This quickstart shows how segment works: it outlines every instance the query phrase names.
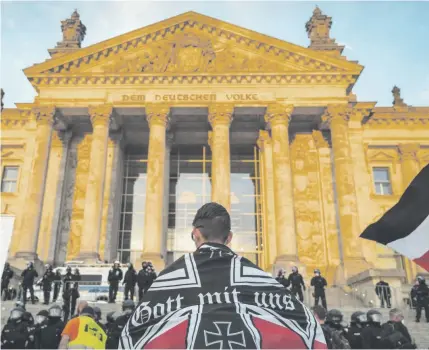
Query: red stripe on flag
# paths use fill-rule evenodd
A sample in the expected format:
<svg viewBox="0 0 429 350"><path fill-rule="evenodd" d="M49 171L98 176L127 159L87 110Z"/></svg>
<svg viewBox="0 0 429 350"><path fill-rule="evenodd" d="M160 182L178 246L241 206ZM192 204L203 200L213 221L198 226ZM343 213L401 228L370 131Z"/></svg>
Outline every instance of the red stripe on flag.
<svg viewBox="0 0 429 350"><path fill-rule="evenodd" d="M144 348L147 349L186 349L186 336L188 325L188 321L186 320L176 326L163 333L154 339L149 342Z"/></svg>
<svg viewBox="0 0 429 350"><path fill-rule="evenodd" d="M429 271L429 251L427 251L427 252L420 257L421 258L413 259L413 260L415 263L422 267L426 270Z"/></svg>

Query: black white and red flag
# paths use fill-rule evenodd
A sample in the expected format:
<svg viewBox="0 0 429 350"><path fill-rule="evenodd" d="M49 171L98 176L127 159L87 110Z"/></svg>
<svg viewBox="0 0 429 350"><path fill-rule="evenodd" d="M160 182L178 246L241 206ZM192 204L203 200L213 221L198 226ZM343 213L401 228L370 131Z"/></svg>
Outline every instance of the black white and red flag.
<svg viewBox="0 0 429 350"><path fill-rule="evenodd" d="M186 254L162 272L145 295L122 332L120 348L125 349L243 349L326 349L326 342L321 328L310 311L287 290L268 274L243 257L237 255L224 245L211 243L202 245L197 251L191 254Z"/></svg>
<svg viewBox="0 0 429 350"><path fill-rule="evenodd" d="M429 163L421 171L413 180L405 191L397 204L388 211L376 222L366 228L360 237L383 244L391 248L412 260L417 264L429 271Z"/></svg>

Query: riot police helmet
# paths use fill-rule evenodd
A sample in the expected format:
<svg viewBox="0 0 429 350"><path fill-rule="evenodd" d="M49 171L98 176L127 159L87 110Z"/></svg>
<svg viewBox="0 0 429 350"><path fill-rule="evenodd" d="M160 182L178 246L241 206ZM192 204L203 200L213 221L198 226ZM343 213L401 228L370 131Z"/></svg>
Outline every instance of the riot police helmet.
<svg viewBox="0 0 429 350"><path fill-rule="evenodd" d="M115 320L114 316L115 312L113 311L108 313L107 313L106 317L106 321L109 323L111 323L115 322Z"/></svg>
<svg viewBox="0 0 429 350"><path fill-rule="evenodd" d="M135 304L133 300L125 300L122 305L122 310L127 314L132 313L135 307Z"/></svg>
<svg viewBox="0 0 429 350"><path fill-rule="evenodd" d="M25 312L26 308L25 310L25 305L22 301L18 300L17 302L16 300L15 306L16 308L20 308L24 310Z"/></svg>
<svg viewBox="0 0 429 350"><path fill-rule="evenodd" d="M72 271L72 270L70 266L67 266L66 269L67 274L68 273Z"/></svg>
<svg viewBox="0 0 429 350"><path fill-rule="evenodd" d="M97 321L101 320L102 314L101 310L100 308L95 306L96 307L93 307L94 312L95 316L95 318Z"/></svg>
<svg viewBox="0 0 429 350"><path fill-rule="evenodd" d="M320 275L320 270L319 269L315 269L314 272L314 274L319 275Z"/></svg>
<svg viewBox="0 0 429 350"><path fill-rule="evenodd" d="M56 273L57 275L61 275L61 270L60 269L56 269Z"/></svg>
<svg viewBox="0 0 429 350"><path fill-rule="evenodd" d="M278 277L282 277L283 276L285 272L284 269L281 268L278 272Z"/></svg>
<svg viewBox="0 0 429 350"><path fill-rule="evenodd" d="M27 263L27 268L32 268L33 266L33 261L32 263L31 261Z"/></svg>
<svg viewBox="0 0 429 350"><path fill-rule="evenodd" d="M44 322L48 319L49 315L49 314L48 310L42 310L38 312L35 318L35 322L36 324L40 324Z"/></svg>
<svg viewBox="0 0 429 350"><path fill-rule="evenodd" d="M420 283L424 283L425 282L425 278L424 277L419 275L418 277L417 275L417 282Z"/></svg>
<svg viewBox="0 0 429 350"><path fill-rule="evenodd" d="M292 272L294 273L298 272L298 268L295 266L292 267Z"/></svg>
<svg viewBox="0 0 429 350"><path fill-rule="evenodd" d="M33 325L34 323L34 319L31 313L27 311L25 311L22 316L22 320L23 322L27 322L29 325Z"/></svg>
<svg viewBox="0 0 429 350"><path fill-rule="evenodd" d="M12 309L10 313L9 319L14 321L22 319L22 317L25 312L26 311L22 308L20 307L16 307Z"/></svg>
<svg viewBox="0 0 429 350"><path fill-rule="evenodd" d="M62 308L58 305L54 305L50 307L48 311L49 315L49 317L54 318L58 317L57 318L62 316Z"/></svg>
<svg viewBox="0 0 429 350"><path fill-rule="evenodd" d="M368 311L366 317L367 315L367 321L373 323L381 323L382 321L382 315L378 310L372 309Z"/></svg>
<svg viewBox="0 0 429 350"><path fill-rule="evenodd" d="M11 265L7 262L6 262L4 267L6 268L4 269L8 269L10 266Z"/></svg>
<svg viewBox="0 0 429 350"><path fill-rule="evenodd" d="M340 310L336 309L332 309L328 311L326 318L326 322L328 323L337 324L341 324L341 323L343 320L343 315Z"/></svg>
<svg viewBox="0 0 429 350"><path fill-rule="evenodd" d="M80 272L79 268L75 268L74 274L75 273L76 274L80 274Z"/></svg>
<svg viewBox="0 0 429 350"><path fill-rule="evenodd" d="M364 312L360 311L355 311L351 316L351 323L360 324L362 324L366 322L367 320L367 318Z"/></svg>

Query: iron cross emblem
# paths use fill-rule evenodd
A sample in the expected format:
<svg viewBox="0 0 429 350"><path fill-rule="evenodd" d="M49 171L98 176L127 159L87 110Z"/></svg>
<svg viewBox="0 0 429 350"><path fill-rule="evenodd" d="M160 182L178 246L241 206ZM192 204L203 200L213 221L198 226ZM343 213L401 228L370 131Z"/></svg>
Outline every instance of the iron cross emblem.
<svg viewBox="0 0 429 350"><path fill-rule="evenodd" d="M230 331L231 326L231 322L213 322L218 332L211 332L204 330L205 345L208 346L215 345L219 345L219 349L227 349L225 348L233 349L237 346L245 348L246 344L244 335L243 331L232 333Z"/></svg>

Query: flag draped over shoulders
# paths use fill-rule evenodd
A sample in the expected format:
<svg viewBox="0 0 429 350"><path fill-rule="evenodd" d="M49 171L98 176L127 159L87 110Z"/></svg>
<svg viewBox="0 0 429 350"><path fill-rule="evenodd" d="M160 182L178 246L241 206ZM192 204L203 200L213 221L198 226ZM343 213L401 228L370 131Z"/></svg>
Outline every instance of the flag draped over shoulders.
<svg viewBox="0 0 429 350"><path fill-rule="evenodd" d="M326 344L321 327L309 310L274 279L248 260L236 254L224 245L211 243L202 245L195 253L185 255L161 272L134 312L123 331L120 344L120 348L155 349L167 348L184 349L202 348L217 349L242 349L246 348L267 349L289 348L294 349L326 349Z"/></svg>
<svg viewBox="0 0 429 350"><path fill-rule="evenodd" d="M403 194L398 203L389 210L376 222L368 226L361 235L360 237L378 242L385 245L406 256L422 267L429 271L429 163L421 171L410 184Z"/></svg>

